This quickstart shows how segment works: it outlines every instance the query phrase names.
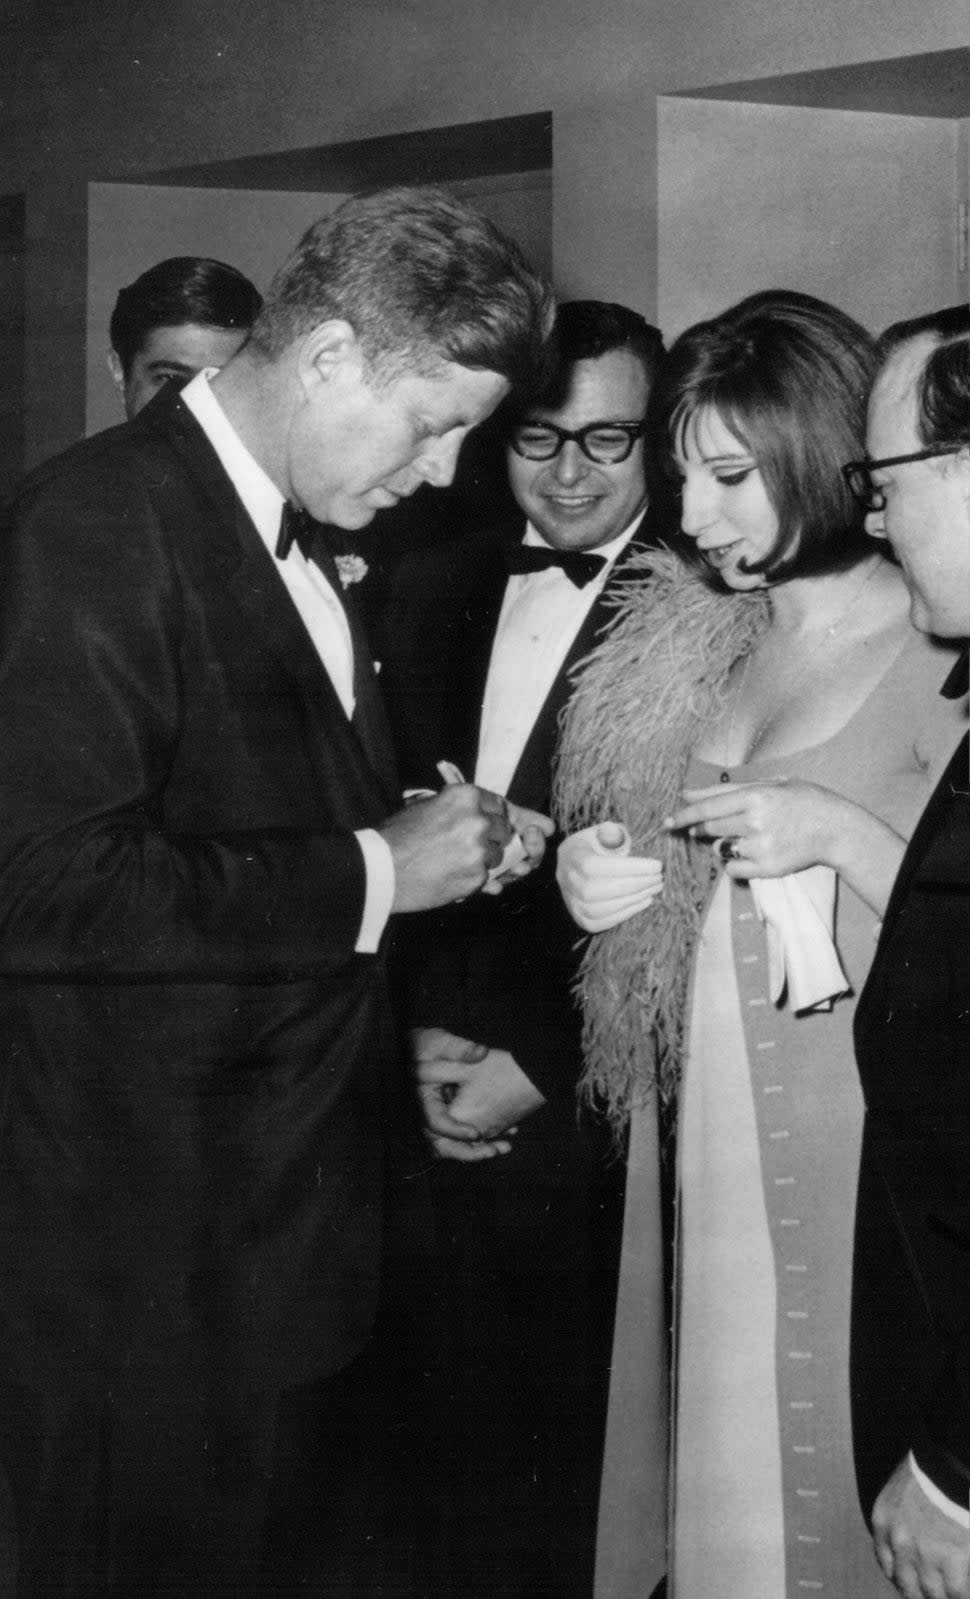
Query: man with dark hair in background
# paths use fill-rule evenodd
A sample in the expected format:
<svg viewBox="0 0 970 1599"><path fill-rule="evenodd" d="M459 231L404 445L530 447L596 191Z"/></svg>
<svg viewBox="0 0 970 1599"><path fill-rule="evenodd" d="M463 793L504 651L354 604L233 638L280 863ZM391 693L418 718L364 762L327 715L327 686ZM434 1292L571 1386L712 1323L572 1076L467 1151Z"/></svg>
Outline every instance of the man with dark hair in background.
<svg viewBox="0 0 970 1599"><path fill-rule="evenodd" d="M371 1434L359 1401L358 1359L374 1323L389 1146L407 1140L405 1079L397 1061L383 969L387 918L475 895L517 831L528 872L551 824L467 783L403 809L371 659L320 535L321 521L355 529L423 483L448 484L462 439L516 384L530 385L544 364L551 298L513 244L469 207L436 189L400 190L351 199L310 229L274 280L249 340L216 375L165 389L128 424L87 440L32 474L11 504L0 544L2 735L0 742L0 1032L6 1048L0 1198L0 1460L9 1484L19 1597L290 1593L309 1583L334 1596L348 1592L367 1543L358 1500Z"/></svg>
<svg viewBox="0 0 970 1599"><path fill-rule="evenodd" d="M580 957L549 861L513 895L481 896L408 926L403 983L428 1134L438 1158L431 1182L441 1255L444 1320L441 1397L432 1408L442 1431L427 1450L437 1501L429 1506L429 1542L442 1558L431 1583L436 1594L569 1599L590 1594L623 1198L623 1167L608 1130L576 1097L581 1068L580 1020L570 992ZM659 332L626 306L579 300L560 306L556 325L558 366L547 389L506 417L506 471L520 513L514 521L403 562L394 582L384 671L404 777L434 787L442 758L518 803L548 810L558 717L569 695L570 669L593 645L637 550L653 541L643 437L647 398L664 349Z"/></svg>
<svg viewBox="0 0 970 1599"><path fill-rule="evenodd" d="M909 841L883 921L879 944L855 1017L856 1048L866 1107L858 1202L853 1298L852 1377L856 1466L863 1508L871 1520L878 1563L905 1599L966 1599L970 1592L970 998L970 776L964 735ZM868 509L867 531L889 541L910 591L912 623L923 632L966 642L970 633L970 309L963 305L892 326L881 339L882 364L869 403L866 461L846 466L847 478ZM966 649L940 691L953 699L968 695Z"/></svg>
<svg viewBox="0 0 970 1599"><path fill-rule="evenodd" d="M184 256L165 259L147 270L119 292L110 322L109 371L123 398L127 418L133 417L169 379L184 383L204 368L221 368L240 349L262 305L262 297L252 283L234 267L206 257Z"/></svg>

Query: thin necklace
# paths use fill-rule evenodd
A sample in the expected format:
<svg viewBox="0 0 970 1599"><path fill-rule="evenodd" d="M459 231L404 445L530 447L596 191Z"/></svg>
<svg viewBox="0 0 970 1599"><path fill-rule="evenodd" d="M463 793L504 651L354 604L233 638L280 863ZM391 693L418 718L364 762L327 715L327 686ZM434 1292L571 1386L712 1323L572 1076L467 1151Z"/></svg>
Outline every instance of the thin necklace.
<svg viewBox="0 0 970 1599"><path fill-rule="evenodd" d="M859 601L883 558L876 556L863 581L853 591L849 599L830 624L823 630L808 657L802 664L802 672L814 663L820 650L838 630ZM729 755L733 747L733 737L737 709L744 692L750 660L753 653L752 649L744 656L735 692L732 698L725 745ZM735 764L741 766L756 747L761 736L779 708L777 704L758 723L748 742L746 755ZM726 767L721 770L719 779L722 784L732 782L730 770Z"/></svg>

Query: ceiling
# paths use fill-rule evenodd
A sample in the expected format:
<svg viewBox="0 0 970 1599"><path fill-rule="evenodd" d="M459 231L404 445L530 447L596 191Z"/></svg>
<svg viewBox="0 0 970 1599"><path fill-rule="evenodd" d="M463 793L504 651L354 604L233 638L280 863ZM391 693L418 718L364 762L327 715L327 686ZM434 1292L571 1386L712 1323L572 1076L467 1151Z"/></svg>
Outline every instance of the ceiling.
<svg viewBox="0 0 970 1599"><path fill-rule="evenodd" d="M703 98L764 104L852 110L922 117L956 119L970 118L970 47L863 62L844 66L686 90L670 91L673 97Z"/></svg>

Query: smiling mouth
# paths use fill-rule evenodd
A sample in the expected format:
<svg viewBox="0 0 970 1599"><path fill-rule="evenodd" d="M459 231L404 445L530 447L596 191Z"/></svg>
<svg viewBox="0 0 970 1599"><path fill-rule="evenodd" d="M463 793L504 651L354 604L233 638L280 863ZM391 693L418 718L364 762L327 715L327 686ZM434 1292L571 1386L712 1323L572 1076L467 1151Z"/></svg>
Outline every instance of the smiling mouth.
<svg viewBox="0 0 970 1599"><path fill-rule="evenodd" d="M724 545L704 547L699 546L704 558L714 565L723 565L738 547L741 541L733 541Z"/></svg>
<svg viewBox="0 0 970 1599"><path fill-rule="evenodd" d="M598 504L601 497L596 495L569 497L550 496L546 495L546 502L557 509L572 510L585 509Z"/></svg>

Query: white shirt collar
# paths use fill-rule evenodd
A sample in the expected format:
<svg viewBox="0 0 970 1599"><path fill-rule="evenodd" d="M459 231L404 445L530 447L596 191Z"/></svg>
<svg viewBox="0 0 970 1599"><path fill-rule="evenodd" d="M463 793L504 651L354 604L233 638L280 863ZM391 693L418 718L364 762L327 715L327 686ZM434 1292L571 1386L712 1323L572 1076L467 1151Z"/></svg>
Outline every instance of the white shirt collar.
<svg viewBox="0 0 970 1599"><path fill-rule="evenodd" d="M230 422L211 387L210 380L219 369L211 367L196 374L181 392L181 398L195 417L216 453L241 501L264 541L273 550L278 537L284 501L284 496L244 444Z"/></svg>

